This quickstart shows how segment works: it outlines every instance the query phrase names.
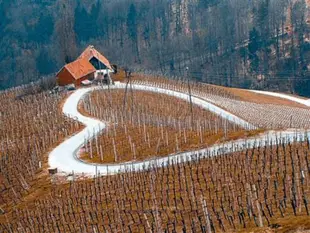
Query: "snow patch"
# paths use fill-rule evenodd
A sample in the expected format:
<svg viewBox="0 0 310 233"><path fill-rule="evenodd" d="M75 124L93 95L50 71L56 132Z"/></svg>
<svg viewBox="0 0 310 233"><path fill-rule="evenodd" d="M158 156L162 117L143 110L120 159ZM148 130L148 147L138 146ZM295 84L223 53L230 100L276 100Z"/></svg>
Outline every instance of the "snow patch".
<svg viewBox="0 0 310 233"><path fill-rule="evenodd" d="M80 89L74 92L66 101L63 107L63 113L67 116L81 122L87 127L83 130L62 143L53 150L49 156L49 166L57 169L62 173L69 174L67 173L82 174L90 176L98 175L110 175L130 170L133 171L142 170L152 166L166 166L172 163L178 163L186 161L196 160L198 157L202 158L236 151L240 151L246 148L252 148L259 145L261 146L269 144L274 144L280 140L285 141L304 140L305 136L310 137L309 132L304 132L300 130L288 130L280 132L270 131L263 134L258 137L249 139L242 139L215 145L204 149L169 155L167 157L157 158L139 162L131 162L115 164L89 164L78 159L77 153L82 147L85 141L90 139L95 135L100 134L106 127L105 123L95 119L84 116L78 112L78 102L88 93L97 89L106 89L109 87L89 87L91 88ZM232 114L204 100L197 97L192 97L192 102L229 120L244 127L255 127L247 122ZM139 90L150 91L177 97L189 101L189 96L186 94L170 90L154 87L142 85L131 85L134 89ZM109 88L125 88L125 84L119 83Z"/></svg>
<svg viewBox="0 0 310 233"><path fill-rule="evenodd" d="M272 92L264 91L253 90L249 90L249 91L260 94L272 96L281 98L293 101L294 102L296 102L304 105L310 107L310 99L308 99L308 100L293 96L281 93Z"/></svg>

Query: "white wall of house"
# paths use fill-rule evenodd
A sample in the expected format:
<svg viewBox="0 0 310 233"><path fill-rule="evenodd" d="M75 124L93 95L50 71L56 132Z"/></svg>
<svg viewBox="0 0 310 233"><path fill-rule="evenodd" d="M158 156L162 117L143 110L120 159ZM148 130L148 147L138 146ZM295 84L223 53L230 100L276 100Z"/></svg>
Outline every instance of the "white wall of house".
<svg viewBox="0 0 310 233"><path fill-rule="evenodd" d="M96 70L95 75L95 77L99 75L98 74L102 73L104 75L108 73L112 73L114 72L109 69L103 69L101 70Z"/></svg>
<svg viewBox="0 0 310 233"><path fill-rule="evenodd" d="M95 79L99 79L100 78L100 74L104 75L103 76L107 74L110 76L109 74L114 72L108 69L101 69L103 70L98 70L94 73L94 77Z"/></svg>

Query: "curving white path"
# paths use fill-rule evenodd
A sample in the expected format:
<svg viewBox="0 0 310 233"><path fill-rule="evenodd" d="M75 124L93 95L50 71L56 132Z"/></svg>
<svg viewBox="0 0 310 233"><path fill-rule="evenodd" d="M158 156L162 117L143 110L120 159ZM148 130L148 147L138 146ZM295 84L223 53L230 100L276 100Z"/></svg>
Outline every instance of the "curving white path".
<svg viewBox="0 0 310 233"><path fill-rule="evenodd" d="M260 94L267 95L275 97L277 97L293 101L304 105L310 107L310 99L305 99L289 95L281 93L265 91L253 90L249 90L249 91Z"/></svg>
<svg viewBox="0 0 310 233"><path fill-rule="evenodd" d="M208 148L171 155L161 158L156 158L139 162L134 162L106 165L92 164L86 163L78 159L76 155L78 150L82 147L85 141L90 139L95 134L99 134L106 126L106 124L98 120L84 116L78 112L78 103L86 94L96 89L107 89L107 87L90 87L92 88L79 89L69 96L63 107L63 113L67 116L77 120L87 126L81 131L59 145L49 154L49 167L56 168L61 172L68 173L83 173L86 175L95 175L100 173L100 175L109 175L130 170L139 170L147 168L154 165L159 166L165 166L171 163L194 160L195 159L215 155L219 153L224 153L240 151L246 148L252 148L258 145L262 146L268 144L275 143L279 140L285 141L304 140L305 137L309 137L310 133L297 130L288 130L281 132L269 131L257 137L248 139L243 139L215 145ZM221 116L226 119L246 128L255 128L254 126L234 115L220 108L197 97L192 97L192 102ZM177 97L188 101L189 98L187 94L165 89L141 85L132 85L132 89L150 91ZM118 84L114 86L110 86L110 88L125 88L125 84Z"/></svg>

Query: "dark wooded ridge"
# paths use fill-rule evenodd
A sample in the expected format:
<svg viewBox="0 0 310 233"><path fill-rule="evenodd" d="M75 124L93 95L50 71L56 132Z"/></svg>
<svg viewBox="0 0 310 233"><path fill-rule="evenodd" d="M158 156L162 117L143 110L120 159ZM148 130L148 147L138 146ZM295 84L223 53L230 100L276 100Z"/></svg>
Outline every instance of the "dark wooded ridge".
<svg viewBox="0 0 310 233"><path fill-rule="evenodd" d="M141 0L89 1L58 0L54 1L25 1L18 0L3 2L0 6L0 71L1 75L0 89L37 79L43 75L58 71L64 63L74 60L87 44L93 44L116 64L127 66L140 70L150 70L161 74L185 76L185 67L190 67L188 77L212 83L230 86L261 88L294 92L304 95L309 95L310 86L309 71L309 14L305 0L261 0L257 1L239 0L178 0L174 1L162 0Z"/></svg>

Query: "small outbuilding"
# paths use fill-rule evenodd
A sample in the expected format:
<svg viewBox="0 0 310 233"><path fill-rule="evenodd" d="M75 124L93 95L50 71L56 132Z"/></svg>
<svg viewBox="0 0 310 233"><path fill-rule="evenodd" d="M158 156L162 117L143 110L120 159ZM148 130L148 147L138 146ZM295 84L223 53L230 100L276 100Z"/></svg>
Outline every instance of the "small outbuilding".
<svg viewBox="0 0 310 233"><path fill-rule="evenodd" d="M97 70L85 59L77 59L77 60L64 66L58 73L57 76L56 74L57 78L58 85L63 86L71 84L73 84L76 86L80 86L82 81L87 80L93 80L94 78L94 74Z"/></svg>
<svg viewBox="0 0 310 233"><path fill-rule="evenodd" d="M110 78L109 73L114 71L107 58L105 57L94 48L94 46L90 45L83 52L76 60L66 65L56 74L58 85L65 86L70 84L74 84L75 86L79 86L83 83L81 82L87 80L93 81L91 80L96 79L102 80L103 76L105 81L105 79L110 79L107 81L111 81Z"/></svg>

